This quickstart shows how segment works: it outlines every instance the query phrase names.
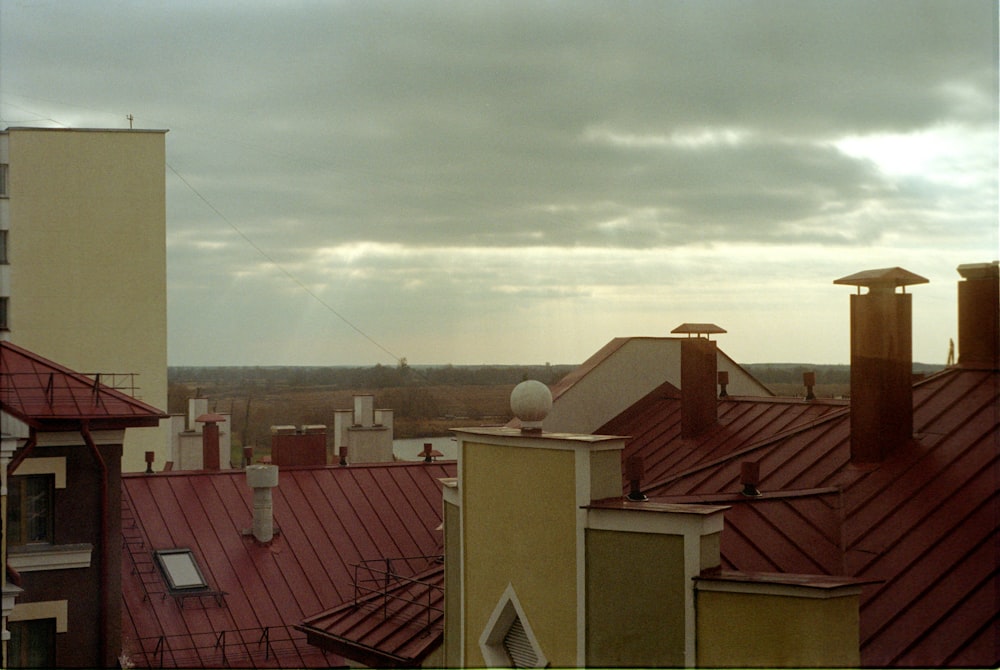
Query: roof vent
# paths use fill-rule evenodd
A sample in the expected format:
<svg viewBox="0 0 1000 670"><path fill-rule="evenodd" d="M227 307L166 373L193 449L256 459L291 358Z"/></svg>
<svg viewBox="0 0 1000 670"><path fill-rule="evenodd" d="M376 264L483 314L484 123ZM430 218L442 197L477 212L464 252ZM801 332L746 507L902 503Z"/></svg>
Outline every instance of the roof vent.
<svg viewBox="0 0 1000 670"><path fill-rule="evenodd" d="M630 483L630 491L626 499L635 502L643 502L649 499L641 490L640 485L644 475L644 463L641 455L631 455L626 460L626 477Z"/></svg>
<svg viewBox="0 0 1000 670"><path fill-rule="evenodd" d="M433 462L435 458L443 456L442 452L433 449L433 444L429 442L423 443L423 450L418 455L423 457L424 463L429 463Z"/></svg>
<svg viewBox="0 0 1000 670"><path fill-rule="evenodd" d="M552 406L552 396L548 386L536 380L526 380L517 385L513 390L510 397L510 404L513 415L521 421L521 431L525 433L542 433L542 423Z"/></svg>
<svg viewBox="0 0 1000 670"><path fill-rule="evenodd" d="M759 462L745 461L741 463L741 483L742 487L741 494L747 497L760 497L763 495L758 488L759 484Z"/></svg>

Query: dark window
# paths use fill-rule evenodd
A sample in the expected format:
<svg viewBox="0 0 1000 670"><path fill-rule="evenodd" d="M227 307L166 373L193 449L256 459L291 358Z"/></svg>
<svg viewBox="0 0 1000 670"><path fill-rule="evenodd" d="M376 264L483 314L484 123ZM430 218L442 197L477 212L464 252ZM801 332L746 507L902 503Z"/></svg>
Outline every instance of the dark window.
<svg viewBox="0 0 1000 670"><path fill-rule="evenodd" d="M53 543L53 523L54 477L50 475L9 476L7 519L7 539L9 545L14 546L37 543Z"/></svg>
<svg viewBox="0 0 1000 670"><path fill-rule="evenodd" d="M8 251L7 253L8 231L6 230L0 230L0 264L8 264Z"/></svg>
<svg viewBox="0 0 1000 670"><path fill-rule="evenodd" d="M55 648L56 636L56 620L52 618L8 622L10 637L8 644L8 668L56 668Z"/></svg>
<svg viewBox="0 0 1000 670"><path fill-rule="evenodd" d="M0 297L0 330L9 330L9 297Z"/></svg>
<svg viewBox="0 0 1000 670"><path fill-rule="evenodd" d="M0 163L0 197L7 197L8 193L7 188L8 164Z"/></svg>

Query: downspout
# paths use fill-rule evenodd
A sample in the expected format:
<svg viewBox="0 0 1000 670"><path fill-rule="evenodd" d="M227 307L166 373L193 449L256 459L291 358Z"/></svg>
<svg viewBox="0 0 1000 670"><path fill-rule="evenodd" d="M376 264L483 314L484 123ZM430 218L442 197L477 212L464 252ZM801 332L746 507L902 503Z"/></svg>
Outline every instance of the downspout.
<svg viewBox="0 0 1000 670"><path fill-rule="evenodd" d="M107 601L108 597L107 578L109 538L108 519L108 476L106 464L90 432L89 421L84 420L81 425L81 433L85 442L94 455L101 472L101 520L100 585L101 593L100 602L100 635L99 645L101 664L106 663L107 649Z"/></svg>

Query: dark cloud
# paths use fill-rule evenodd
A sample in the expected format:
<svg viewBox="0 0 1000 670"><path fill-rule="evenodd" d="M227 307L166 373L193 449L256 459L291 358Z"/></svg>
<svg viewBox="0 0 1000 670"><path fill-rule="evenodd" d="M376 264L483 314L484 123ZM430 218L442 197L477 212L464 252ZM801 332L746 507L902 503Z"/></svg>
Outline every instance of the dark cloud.
<svg viewBox="0 0 1000 670"><path fill-rule="evenodd" d="M171 298L184 306L197 304L197 291L226 290L247 281L287 282L235 229L307 283L336 295L345 286L377 303L434 305L435 319L460 309L478 313L471 286L497 310L556 302L581 305L602 299L600 289L673 276L671 266L623 262L628 254L657 250L663 254L727 247L839 250L852 263L851 250L952 249L961 254L996 245L997 5L991 1L822 2L809 0L674 2L361 2L131 3L107 2L5 3L0 9L0 111L4 125L57 124L121 127L130 112L143 127L167 127ZM901 137L920 143L936 133L955 143L925 165L887 168L886 155L844 150L844 138ZM495 255L482 262L482 249L515 255L520 279L512 282ZM577 249L621 250L622 256L574 258ZM319 249L341 250L316 266ZM563 250L536 262L531 251ZM414 253L383 253L392 244Z"/></svg>

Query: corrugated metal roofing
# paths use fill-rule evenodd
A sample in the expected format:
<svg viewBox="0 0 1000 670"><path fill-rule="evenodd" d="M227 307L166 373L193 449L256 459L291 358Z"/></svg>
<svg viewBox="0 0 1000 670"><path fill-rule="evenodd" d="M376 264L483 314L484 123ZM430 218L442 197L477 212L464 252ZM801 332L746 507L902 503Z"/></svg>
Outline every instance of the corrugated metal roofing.
<svg viewBox="0 0 1000 670"><path fill-rule="evenodd" d="M123 531L125 546L123 561L123 639L129 655L138 667L222 667L327 667L343 661L305 642L305 635L291 628L307 617L353 599L352 563L389 556L442 554L440 478L455 476L455 462L415 463L281 468L278 487L273 490L274 525L281 531L270 545L262 546L244 531L252 526L252 494L243 471L187 472L123 475ZM203 597L174 598L169 592L151 557L153 550L190 547L210 587Z"/></svg>
<svg viewBox="0 0 1000 670"><path fill-rule="evenodd" d="M861 605L861 656L864 666L962 666L995 667L1000 663L998 606L1000 549L998 479L1000 451L1000 372L951 368L914 385L914 440L874 466L850 464L850 409L833 403L730 398L719 402L719 426L694 440L679 438L680 403L674 394L651 395L603 427L599 432L632 435L623 455L642 454L648 468L643 491L661 501L729 503L722 543L724 567L740 570L830 574L878 581L863 590ZM746 498L739 494L742 461L759 462L761 498Z"/></svg>
<svg viewBox="0 0 1000 670"><path fill-rule="evenodd" d="M0 409L31 426L57 430L87 419L95 430L106 424L116 427L134 427L155 426L167 415L155 408L86 376L8 342L0 342Z"/></svg>
<svg viewBox="0 0 1000 670"><path fill-rule="evenodd" d="M365 664L374 667L417 667L440 643L443 637L444 605L444 565L437 565L409 579L391 578L388 588L379 589L340 606L306 619L299 628L306 633L312 643L335 652L348 653L363 657Z"/></svg>

